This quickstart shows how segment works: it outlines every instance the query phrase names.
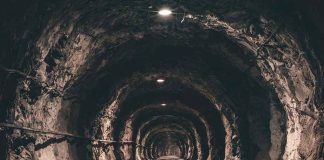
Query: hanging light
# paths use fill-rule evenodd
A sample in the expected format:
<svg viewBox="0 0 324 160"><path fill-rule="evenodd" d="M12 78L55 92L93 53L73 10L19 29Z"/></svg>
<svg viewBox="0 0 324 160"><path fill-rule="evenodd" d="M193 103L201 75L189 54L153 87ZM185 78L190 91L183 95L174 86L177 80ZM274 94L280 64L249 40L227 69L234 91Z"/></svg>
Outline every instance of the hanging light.
<svg viewBox="0 0 324 160"><path fill-rule="evenodd" d="M158 11L158 14L162 16L168 16L172 14L172 11L168 9L162 9Z"/></svg>
<svg viewBox="0 0 324 160"><path fill-rule="evenodd" d="M156 82L161 84L165 82L165 79L161 78L160 78L156 80Z"/></svg>

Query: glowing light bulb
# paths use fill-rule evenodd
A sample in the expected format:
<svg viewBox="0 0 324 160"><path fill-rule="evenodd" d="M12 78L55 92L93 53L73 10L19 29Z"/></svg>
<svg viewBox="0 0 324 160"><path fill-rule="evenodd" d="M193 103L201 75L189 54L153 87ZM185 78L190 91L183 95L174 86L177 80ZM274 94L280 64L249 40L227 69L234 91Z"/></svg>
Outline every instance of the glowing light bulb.
<svg viewBox="0 0 324 160"><path fill-rule="evenodd" d="M168 16L172 14L172 11L168 9L161 9L158 13L159 15L164 16Z"/></svg>
<svg viewBox="0 0 324 160"><path fill-rule="evenodd" d="M166 81L164 79L160 78L156 80L158 84L159 83L164 83Z"/></svg>
<svg viewBox="0 0 324 160"><path fill-rule="evenodd" d="M185 17L189 18L193 18L194 17L190 14L189 14Z"/></svg>
<svg viewBox="0 0 324 160"><path fill-rule="evenodd" d="M166 106L167 104L166 103L162 103L161 106Z"/></svg>

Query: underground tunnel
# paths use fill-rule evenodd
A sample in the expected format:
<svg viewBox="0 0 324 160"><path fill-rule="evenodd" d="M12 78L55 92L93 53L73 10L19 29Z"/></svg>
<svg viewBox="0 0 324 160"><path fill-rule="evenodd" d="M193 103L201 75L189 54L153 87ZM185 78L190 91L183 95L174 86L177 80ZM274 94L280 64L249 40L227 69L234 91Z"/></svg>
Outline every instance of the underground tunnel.
<svg viewBox="0 0 324 160"><path fill-rule="evenodd" d="M324 48L324 23L322 19L324 3L319 0L263 0L140 0L136 1L120 0L65 0L49 1L35 0L27 1L12 0L0 1L0 159L7 160L324 160L323 78Z"/></svg>

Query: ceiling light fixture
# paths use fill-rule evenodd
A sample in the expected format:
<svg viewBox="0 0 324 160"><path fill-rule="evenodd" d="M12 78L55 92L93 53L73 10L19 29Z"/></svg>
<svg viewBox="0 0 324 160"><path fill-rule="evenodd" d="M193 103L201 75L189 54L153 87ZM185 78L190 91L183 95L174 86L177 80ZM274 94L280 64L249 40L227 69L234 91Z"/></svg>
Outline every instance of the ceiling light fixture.
<svg viewBox="0 0 324 160"><path fill-rule="evenodd" d="M158 14L162 16L168 16L172 14L172 11L168 9L162 9L158 11Z"/></svg>
<svg viewBox="0 0 324 160"><path fill-rule="evenodd" d="M165 79L160 78L156 80L158 84L159 83L164 83L165 81Z"/></svg>

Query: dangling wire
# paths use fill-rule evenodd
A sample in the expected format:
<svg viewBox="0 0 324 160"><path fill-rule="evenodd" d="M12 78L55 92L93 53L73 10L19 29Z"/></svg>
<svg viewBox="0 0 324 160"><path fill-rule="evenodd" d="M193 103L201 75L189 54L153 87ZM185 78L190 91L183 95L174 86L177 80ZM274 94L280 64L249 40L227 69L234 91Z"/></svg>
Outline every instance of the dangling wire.
<svg viewBox="0 0 324 160"><path fill-rule="evenodd" d="M61 132L49 131L44 131L42 130L25 127L19 126L13 124L5 123L0 123L0 127L7 128L17 129L22 130L29 132L32 132L38 134L48 135L63 136L69 138L73 138L85 140L91 141L93 143L101 142L104 143L113 144L117 143L122 145L126 145L133 144L137 147L147 148L149 147L144 146L133 141L117 141L101 139L93 139L89 137L85 137L73 134Z"/></svg>

